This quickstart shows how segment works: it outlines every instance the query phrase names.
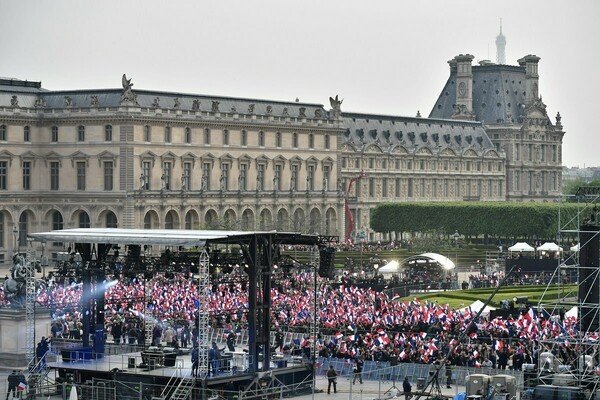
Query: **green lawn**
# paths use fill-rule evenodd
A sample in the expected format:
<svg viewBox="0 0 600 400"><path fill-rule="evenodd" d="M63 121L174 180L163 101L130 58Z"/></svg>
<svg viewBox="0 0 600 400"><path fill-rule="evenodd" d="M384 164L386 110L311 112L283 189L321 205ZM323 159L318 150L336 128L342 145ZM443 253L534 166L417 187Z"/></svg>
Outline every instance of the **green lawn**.
<svg viewBox="0 0 600 400"><path fill-rule="evenodd" d="M540 285L538 286L508 286L500 289L491 301L489 305L493 307L500 307L501 301L506 299L511 300L515 297L527 297L529 303L535 306L539 303L556 303L558 299L564 298L577 297L576 285L560 286L562 287L554 286L548 287ZM440 304L447 304L452 308L460 308L468 306L477 300L485 302L496 288L486 288L484 289L471 289L467 290L426 293L407 297L400 299L403 301L409 301L416 298L422 301L426 300Z"/></svg>

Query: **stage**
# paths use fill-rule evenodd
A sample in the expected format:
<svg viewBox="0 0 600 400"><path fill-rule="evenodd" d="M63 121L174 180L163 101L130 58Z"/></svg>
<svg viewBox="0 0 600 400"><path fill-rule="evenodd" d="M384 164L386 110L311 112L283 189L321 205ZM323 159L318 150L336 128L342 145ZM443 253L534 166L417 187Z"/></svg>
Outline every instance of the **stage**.
<svg viewBox="0 0 600 400"><path fill-rule="evenodd" d="M133 352L114 355L106 355L100 358L92 359L83 354L70 354L64 362L59 354L57 361L46 363L50 370L56 370L56 383L70 383L78 385L96 385L100 382L120 388L119 392L124 396L134 397L137 393L151 390L155 396L167 387L176 388L182 380L187 380L186 385L200 391L203 387L209 390L225 390L233 388L237 391L251 389L252 383L265 376L270 380L269 384L285 389L288 385L296 392L301 385L306 390L310 387L312 380L312 365L297 359L282 360L271 363L268 373L248 371L249 360L247 351L223 352L224 359L218 361L219 370L216 375L212 374L205 378L192 376L191 354L180 354L169 360L157 357L153 359L154 352ZM127 391L126 386L136 387L135 390Z"/></svg>

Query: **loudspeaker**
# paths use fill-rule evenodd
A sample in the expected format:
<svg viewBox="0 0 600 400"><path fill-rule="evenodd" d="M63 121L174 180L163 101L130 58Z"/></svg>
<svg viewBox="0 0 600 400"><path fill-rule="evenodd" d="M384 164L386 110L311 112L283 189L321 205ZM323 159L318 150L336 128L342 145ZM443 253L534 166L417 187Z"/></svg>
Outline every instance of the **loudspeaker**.
<svg viewBox="0 0 600 400"><path fill-rule="evenodd" d="M596 331L600 328L599 315L596 311L600 305L600 226L596 225L581 225L580 230L579 270L579 287L578 302L582 304L580 312L581 326L582 331Z"/></svg>
<svg viewBox="0 0 600 400"><path fill-rule="evenodd" d="M320 261L319 266L319 270L318 272L319 276L327 278L332 279L334 274L335 248L330 247L326 247L319 250Z"/></svg>

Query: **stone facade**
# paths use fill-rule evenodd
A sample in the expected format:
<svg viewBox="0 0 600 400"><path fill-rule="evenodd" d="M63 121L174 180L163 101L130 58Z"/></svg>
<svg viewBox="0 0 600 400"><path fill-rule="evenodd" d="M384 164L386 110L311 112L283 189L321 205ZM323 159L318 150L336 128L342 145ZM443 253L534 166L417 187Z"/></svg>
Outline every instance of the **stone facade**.
<svg viewBox="0 0 600 400"><path fill-rule="evenodd" d="M41 83L0 79L0 264L9 260L13 251L27 246L27 233L74 227L106 227L186 229L276 230L344 236L353 220L353 235L364 230L367 240L386 239L369 230L370 211L381 201L551 201L560 194L562 127L559 116L553 125L538 94L538 56L525 56L517 67L487 63L472 67L473 55L459 55L449 62L451 75L429 118L392 116L342 112L339 97L330 98L330 110L319 104L133 90L131 80L123 76L123 89L49 91L42 88ZM65 244L47 244L50 253L62 250Z"/></svg>
<svg viewBox="0 0 600 400"><path fill-rule="evenodd" d="M460 55L449 61L450 76L431 113L429 118L471 119L482 123L487 134L495 147L506 153L506 201L555 201L561 194L562 154L562 142L564 134L560 113L556 115L555 124L550 120L539 92L539 79L538 66L540 58L534 55L528 55L518 60L519 66L493 64L488 61L482 61L478 66L472 66L473 55Z"/></svg>

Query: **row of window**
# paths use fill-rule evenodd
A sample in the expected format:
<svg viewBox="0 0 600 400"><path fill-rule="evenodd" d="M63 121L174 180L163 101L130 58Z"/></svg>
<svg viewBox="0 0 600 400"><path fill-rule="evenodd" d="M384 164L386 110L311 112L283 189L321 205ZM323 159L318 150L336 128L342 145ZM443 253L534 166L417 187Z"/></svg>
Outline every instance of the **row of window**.
<svg viewBox="0 0 600 400"><path fill-rule="evenodd" d="M514 161L521 161L521 157L525 161L533 161L544 162L548 161L557 162L559 157L558 152L558 145L550 145L542 144L536 145L532 144L522 145L519 143L514 143Z"/></svg>
<svg viewBox="0 0 600 400"><path fill-rule="evenodd" d="M553 171L513 171L513 190L518 191L524 190L532 193L539 192L558 191L559 181L559 172Z"/></svg>
<svg viewBox="0 0 600 400"><path fill-rule="evenodd" d="M203 164L200 187L193 187L193 163L184 161L182 172L180 190L187 190L199 189L206 190L220 190L227 191L232 189L230 180L231 174L231 164L222 162L218 187L211 182L212 168L212 162L207 162ZM289 186L283 184L283 164L274 164L272 173L273 177L273 184L270 188L274 190L299 190L300 167L297 163L292 165L291 169ZM162 190L175 190L173 179L173 162L163 162L162 166L161 185ZM106 160L103 164L103 189L108 192L114 189L114 163ZM75 165L76 173L76 190L82 191L86 190L87 166L86 161L76 161ZM60 163L52 160L49 164L49 176L50 190L57 191L61 189L60 180ZM152 190L152 161L143 161L142 166L142 174L140 178L140 189L145 190ZM249 163L241 163L239 168L237 190L245 191L250 189L248 182ZM22 190L31 190L32 161L22 161ZM261 191L266 190L268 186L266 182L267 169L265 164L257 164L256 181L255 189ZM316 165L308 164L306 172L306 190L315 190ZM0 190L8 190L8 161L0 161ZM329 190L329 185L332 166L324 165L322 170L323 176L322 190Z"/></svg>
<svg viewBox="0 0 600 400"><path fill-rule="evenodd" d="M105 161L103 164L103 189L107 191L113 190L114 186L114 163L111 161ZM49 176L50 190L56 191L61 189L60 182L60 163L52 160L49 164ZM86 190L86 177L87 163L84 161L79 161L75 163L76 173L76 186L77 190ZM33 165L31 161L23 161L21 169L22 173L22 190L32 190L31 182ZM0 190L8 190L8 161L0 161Z"/></svg>
<svg viewBox="0 0 600 400"><path fill-rule="evenodd" d="M183 162L180 190L220 190L224 191L235 190L244 191L254 189L258 191L263 191L269 188L273 190L300 190L299 180L300 176L300 165L292 164L290 168L289 185L283 183L283 165L275 163L272 172L272 186L267 184L267 166L261 162L256 165L256 184L251 188L249 184L249 163L240 163L237 180L237 186L233 186L231 180L231 163L222 163L220 169L220 176L217 184L211 180L212 172L212 162L204 162L202 167L200 187L193 187L193 162ZM163 162L162 166L161 185L161 190L175 190L173 179L173 162ZM140 189L145 190L152 190L152 161L142 161L142 173L140 177ZM306 183L305 190L311 191L316 190L315 178L316 174L316 164L308 164L306 172ZM331 165L322 165L323 180L321 189L325 191L330 190L329 186L331 171Z"/></svg>
<svg viewBox="0 0 600 400"><path fill-rule="evenodd" d="M113 129L112 125L104 125L104 140L110 143L113 139ZM85 142L86 127L82 125L77 127L77 142ZM172 143L172 129L169 125L164 128L164 134L163 139L165 143ZM152 128L148 125L144 125L144 141L149 143L152 142ZM203 143L207 145L212 144L211 137L212 132L209 128L205 128L203 132ZM59 142L59 128L56 126L51 126L51 142L55 143ZM184 129L184 143L188 144L192 144L192 130L189 126ZM23 140L27 143L31 142L31 127L26 125L23 129ZM222 131L221 142L222 145L230 145L230 132L226 129ZM245 130L241 130L239 145L244 146L248 146L248 132ZM0 125L0 141L7 141L7 129L6 125ZM266 140L264 131L258 131L258 146L264 147ZM283 145L281 132L275 132L275 147L282 147ZM292 148L299 148L299 135L295 131L292 135ZM309 132L308 137L308 148L315 149L315 135ZM323 147L330 150L330 134L324 134Z"/></svg>
<svg viewBox="0 0 600 400"><path fill-rule="evenodd" d="M214 144L227 145L233 144L231 140L231 136L229 130L225 129L221 131L221 138L220 143L213 142L213 132L208 128L203 129L203 144L208 145ZM152 128L148 125L144 125L144 141L149 143L153 141L152 132ZM188 144L192 144L192 130L189 126L184 129L184 143ZM257 134L257 140L258 146L263 147L266 145L266 133L260 130ZM242 130L240 133L239 145L244 146L248 146L248 131ZM163 139L165 143L172 143L172 138L171 127L167 126L164 129L164 135ZM291 144L293 148L299 148L299 134L294 131L291 135ZM275 147L283 147L283 134L280 132L275 132ZM308 148L315 148L315 135L312 133L308 133ZM330 149L331 143L329 134L323 135L323 148Z"/></svg>
<svg viewBox="0 0 600 400"><path fill-rule="evenodd" d="M423 198L427 196L426 188L430 186L430 195L435 198L439 196L448 197L476 196L481 197L483 184L487 184L487 197L501 197L503 192L503 180L485 179L476 180L444 179L409 178L368 178L368 197L375 198L387 198L392 196L397 198L404 197L419 197ZM362 195L360 185L354 186L352 196L359 197ZM402 193L403 180L406 180L406 192ZM342 187L347 187L345 178L342 182ZM377 193L376 188L379 184L380 189L380 193ZM492 193L495 185L497 189L496 194ZM461 184L464 188L464 192L461 192Z"/></svg>
<svg viewBox="0 0 600 400"><path fill-rule="evenodd" d="M111 125L106 125L104 128L104 135L105 141L110 142L113 140L113 130ZM85 126L81 125L77 127L77 142L84 142L86 130ZM23 126L23 141L27 143L31 142L31 126ZM51 142L55 143L59 142L59 128L56 126L51 126ZM7 141L7 125L0 125L0 141Z"/></svg>
<svg viewBox="0 0 600 400"><path fill-rule="evenodd" d="M460 161L451 161L447 160L441 161L428 159L414 160L409 159L407 160L395 159L393 165L394 170L428 170L435 171L439 170L448 171L460 171L462 165L462 171L481 171L485 169L489 172L495 171L500 172L504 169L502 162L488 161L470 161L466 160ZM388 159L372 157L365 158L355 157L342 157L342 168L348 168L351 163L355 169L361 169L369 168L370 169L379 168L384 170L392 167L392 162L388 163Z"/></svg>
<svg viewBox="0 0 600 400"><path fill-rule="evenodd" d="M8 248L8 238L11 233L13 236L13 247L20 247L22 248L27 246L27 237L30 227L30 213L26 211L20 214L17 225L13 226L9 226L9 220L5 213L0 212L0 248ZM52 225L52 230L60 230L64 229L64 222L62 214L58 211L54 211L51 215ZM104 223L107 228L118 228L118 223L117 216L111 211L107 211L104 216ZM88 213L82 211L78 215L78 228L90 228L91 224Z"/></svg>

